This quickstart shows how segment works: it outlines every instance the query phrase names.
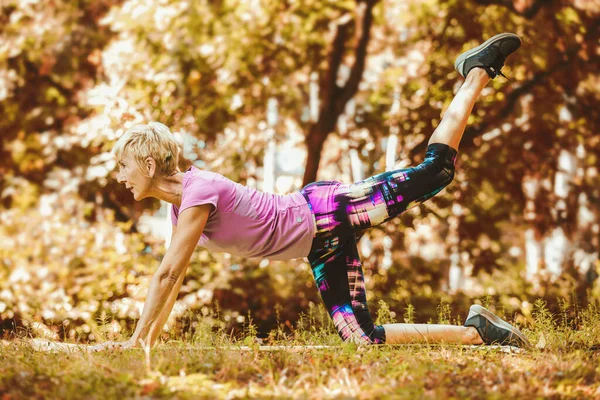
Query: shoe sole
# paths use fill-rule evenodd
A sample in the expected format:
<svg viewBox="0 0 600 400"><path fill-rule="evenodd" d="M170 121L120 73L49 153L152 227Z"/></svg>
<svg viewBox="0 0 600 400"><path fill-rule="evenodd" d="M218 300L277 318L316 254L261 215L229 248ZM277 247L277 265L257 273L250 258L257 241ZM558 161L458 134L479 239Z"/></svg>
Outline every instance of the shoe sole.
<svg viewBox="0 0 600 400"><path fill-rule="evenodd" d="M485 317L489 322L498 327L504 329L508 330L514 335L518 337L523 343L525 347L531 347L531 345L526 337L518 330L513 326L501 319L491 312L483 307L478 305L474 305L470 307L470 314L472 310L476 313Z"/></svg>
<svg viewBox="0 0 600 400"><path fill-rule="evenodd" d="M511 33L503 33L494 36L478 46L459 55L456 60L454 64L455 70L459 72L460 75L464 77L463 73L460 70L467 58L474 54L478 53L485 48L496 42L506 38L514 38L522 42L519 36L515 34Z"/></svg>

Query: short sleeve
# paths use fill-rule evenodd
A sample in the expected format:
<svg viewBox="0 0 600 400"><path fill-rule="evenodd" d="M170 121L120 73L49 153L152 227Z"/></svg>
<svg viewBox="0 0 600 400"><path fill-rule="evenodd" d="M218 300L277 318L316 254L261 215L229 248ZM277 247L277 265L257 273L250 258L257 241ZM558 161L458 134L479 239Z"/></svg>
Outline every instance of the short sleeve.
<svg viewBox="0 0 600 400"><path fill-rule="evenodd" d="M178 209L175 205L171 204L170 209L171 221L174 226L177 226L178 218Z"/></svg>
<svg viewBox="0 0 600 400"><path fill-rule="evenodd" d="M213 207L213 212L217 210L219 195L218 187L212 179L204 179L198 175L192 175L187 181L184 186L184 189L182 195L182 201L177 213L177 217L186 209L192 207L207 204L211 204Z"/></svg>

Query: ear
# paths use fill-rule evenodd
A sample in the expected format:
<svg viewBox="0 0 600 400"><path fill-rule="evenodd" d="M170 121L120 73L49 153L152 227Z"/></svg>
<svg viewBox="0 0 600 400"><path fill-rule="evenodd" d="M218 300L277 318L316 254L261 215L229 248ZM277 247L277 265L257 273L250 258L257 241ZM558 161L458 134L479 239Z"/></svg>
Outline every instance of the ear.
<svg viewBox="0 0 600 400"><path fill-rule="evenodd" d="M153 178L155 173L156 173L156 164L155 160L151 157L147 157L145 161L145 165L147 170L148 176L151 178Z"/></svg>

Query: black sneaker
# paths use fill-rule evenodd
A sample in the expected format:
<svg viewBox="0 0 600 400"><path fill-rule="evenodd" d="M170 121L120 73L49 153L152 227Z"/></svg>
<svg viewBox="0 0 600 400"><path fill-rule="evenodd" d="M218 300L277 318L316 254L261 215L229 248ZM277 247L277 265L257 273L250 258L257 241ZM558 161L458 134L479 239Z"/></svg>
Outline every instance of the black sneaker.
<svg viewBox="0 0 600 400"><path fill-rule="evenodd" d="M505 321L498 317L490 311L483 307L478 305L471 305L468 316L464 324L467 327L471 326L476 328L485 344L491 345L492 344L507 345L519 347L530 347L531 345L525 336L516 328Z"/></svg>
<svg viewBox="0 0 600 400"><path fill-rule="evenodd" d="M501 71L507 57L521 46L521 39L516 34L510 33L503 33L494 36L478 46L459 55L456 60L454 66L457 71L465 78L473 67L480 67L484 69L492 79L499 75L506 77Z"/></svg>

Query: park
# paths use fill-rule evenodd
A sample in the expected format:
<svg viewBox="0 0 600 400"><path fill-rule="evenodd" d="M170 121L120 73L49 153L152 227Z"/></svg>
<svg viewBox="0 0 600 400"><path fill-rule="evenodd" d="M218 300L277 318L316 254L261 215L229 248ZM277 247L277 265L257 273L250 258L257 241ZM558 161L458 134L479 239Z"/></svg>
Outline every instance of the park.
<svg viewBox="0 0 600 400"><path fill-rule="evenodd" d="M157 398L358 398L600 398L600 156L599 79L600 5L587 0L350 0L344 1L272 0L91 0L50 2L8 0L0 4L0 274L0 399Z"/></svg>

